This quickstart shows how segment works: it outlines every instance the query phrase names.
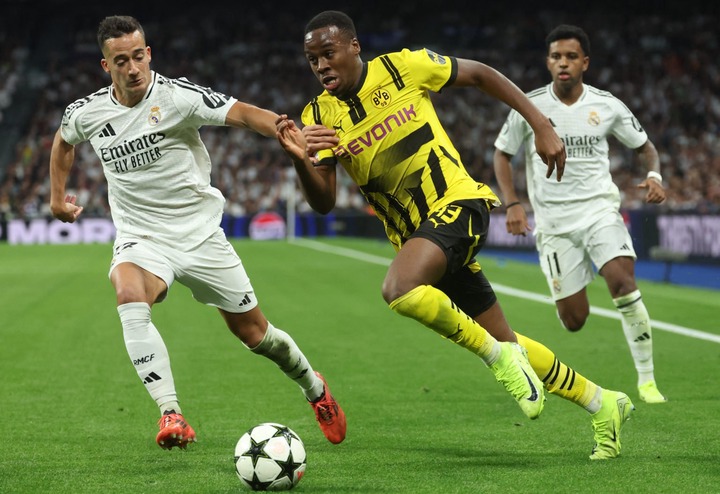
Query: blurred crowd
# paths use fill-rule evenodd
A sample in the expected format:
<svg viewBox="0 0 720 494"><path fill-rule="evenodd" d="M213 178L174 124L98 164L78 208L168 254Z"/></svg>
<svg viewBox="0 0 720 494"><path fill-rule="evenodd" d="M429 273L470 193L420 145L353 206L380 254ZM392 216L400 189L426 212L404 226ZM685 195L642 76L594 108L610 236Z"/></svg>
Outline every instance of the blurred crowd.
<svg viewBox="0 0 720 494"><path fill-rule="evenodd" d="M480 60L500 70L527 92L550 81L545 66L544 34L561 22L580 24L591 36L592 52L586 82L616 95L634 112L659 150L668 198L661 210L720 213L720 35L717 15L668 16L646 14L628 18L593 12L570 14L549 11L527 12L524 17L494 16L471 18L460 10L439 12L407 11L380 18L348 10L356 22L365 60L394 49L427 47L443 54ZM153 55L152 68L168 77L184 77L247 102L298 118L304 105L321 90L302 53L302 29L312 13L273 12L271 4L241 18L205 12L174 17L130 12L143 23ZM68 17L63 28L45 33L52 40L34 43L32 48L44 50L42 56L34 56L30 48L0 40L0 113L11 108L14 89L20 83L34 91L33 108L8 162L0 162L0 215L7 219L49 216L49 157L52 140L66 105L109 84L109 77L102 71L95 32L99 16ZM233 129L207 127L200 130L214 164L213 183L227 196L226 213L237 216L284 209L296 196L298 210L309 209L296 189L293 169L276 141ZM478 90L452 88L433 96L438 112L473 178L494 185L492 165L493 143L509 109ZM98 160L87 142L76 147L76 159L68 188L85 208L85 215L108 216L105 180ZM616 142L611 143L611 169L622 194L623 208L643 208L643 193L636 186L646 175L634 153ZM340 173L339 209L366 210L365 201L346 175ZM515 173L518 190L526 190L521 166Z"/></svg>

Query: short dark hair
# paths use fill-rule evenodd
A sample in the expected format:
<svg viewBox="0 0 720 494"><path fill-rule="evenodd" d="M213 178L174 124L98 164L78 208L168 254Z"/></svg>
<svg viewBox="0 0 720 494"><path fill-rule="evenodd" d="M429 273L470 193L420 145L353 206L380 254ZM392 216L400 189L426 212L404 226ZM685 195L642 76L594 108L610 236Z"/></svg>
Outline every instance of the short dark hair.
<svg viewBox="0 0 720 494"><path fill-rule="evenodd" d="M304 34L306 34L317 29L325 27L336 26L339 30L347 35L351 39L357 37L355 26L351 18L344 12L330 10L322 12L311 19L307 24L305 28Z"/></svg>
<svg viewBox="0 0 720 494"><path fill-rule="evenodd" d="M572 39L576 39L580 44L585 56L590 56L590 41L588 35L582 28L573 25L561 24L552 30L547 36L545 40L547 49L549 50L550 44L557 40Z"/></svg>
<svg viewBox="0 0 720 494"><path fill-rule="evenodd" d="M97 41L102 52L104 44L108 39L116 38L139 31L141 35L145 38L144 30L138 20L130 16L123 16L116 15L106 17L99 23L97 34Z"/></svg>

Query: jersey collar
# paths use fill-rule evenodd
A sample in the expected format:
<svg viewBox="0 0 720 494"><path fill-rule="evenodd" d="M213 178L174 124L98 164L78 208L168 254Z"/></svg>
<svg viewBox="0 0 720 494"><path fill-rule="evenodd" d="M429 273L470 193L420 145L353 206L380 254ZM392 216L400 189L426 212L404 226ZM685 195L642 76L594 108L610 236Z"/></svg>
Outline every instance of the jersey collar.
<svg viewBox="0 0 720 494"><path fill-rule="evenodd" d="M147 89L144 97L142 101L148 100L152 92L157 81L157 74L155 71L151 71L151 81ZM119 106L123 106L115 96L114 93L114 87L111 82L109 93L109 97L112 103Z"/></svg>
<svg viewBox="0 0 720 494"><path fill-rule="evenodd" d="M348 101L353 99L357 97L357 95L364 84L367 78L368 72L368 63L364 62L363 65L361 75L357 83L356 84L346 97L341 100L344 101Z"/></svg>
<svg viewBox="0 0 720 494"><path fill-rule="evenodd" d="M553 88L553 84L551 81L547 86L547 91L551 98L556 102L564 104L555 93ZM578 103L583 101L586 96L588 92L588 88L586 84L582 83L582 92L580 96L573 104L574 105Z"/></svg>

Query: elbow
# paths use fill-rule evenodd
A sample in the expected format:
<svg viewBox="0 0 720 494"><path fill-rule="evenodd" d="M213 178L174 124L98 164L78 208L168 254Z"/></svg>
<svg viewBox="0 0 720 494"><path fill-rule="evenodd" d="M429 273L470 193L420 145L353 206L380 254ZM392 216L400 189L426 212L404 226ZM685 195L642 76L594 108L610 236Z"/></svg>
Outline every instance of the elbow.
<svg viewBox="0 0 720 494"><path fill-rule="evenodd" d="M334 208L334 203L326 202L328 203L322 203L314 205L311 205L316 212L320 214L325 215L329 214Z"/></svg>

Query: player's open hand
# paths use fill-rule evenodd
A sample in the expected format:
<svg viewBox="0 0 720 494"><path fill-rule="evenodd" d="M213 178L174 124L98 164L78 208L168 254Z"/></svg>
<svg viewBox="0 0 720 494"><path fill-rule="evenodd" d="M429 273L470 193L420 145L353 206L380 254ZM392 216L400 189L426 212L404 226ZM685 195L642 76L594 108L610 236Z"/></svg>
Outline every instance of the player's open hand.
<svg viewBox="0 0 720 494"><path fill-rule="evenodd" d="M662 184L657 180L653 178L647 178L639 184L637 188L647 189L645 200L645 202L653 204L658 204L664 202L666 198L666 193L664 188Z"/></svg>
<svg viewBox="0 0 720 494"><path fill-rule="evenodd" d="M66 195L63 203L60 208L51 208L53 216L63 222L68 223L74 223L82 212L84 208L75 204L77 197L74 195Z"/></svg>

